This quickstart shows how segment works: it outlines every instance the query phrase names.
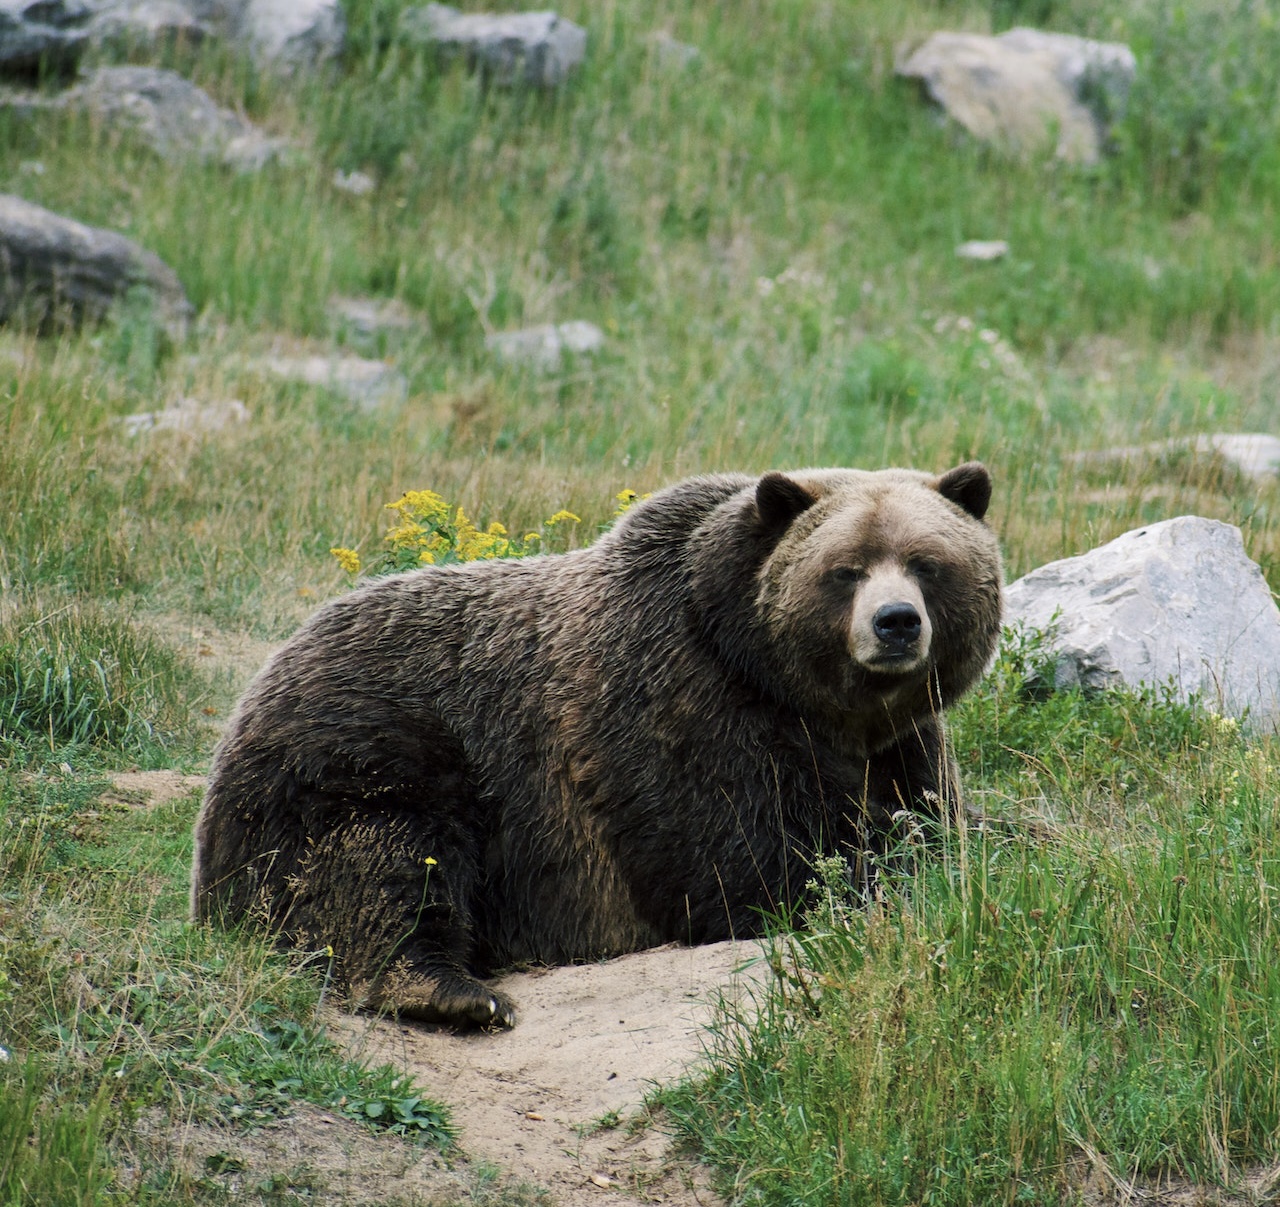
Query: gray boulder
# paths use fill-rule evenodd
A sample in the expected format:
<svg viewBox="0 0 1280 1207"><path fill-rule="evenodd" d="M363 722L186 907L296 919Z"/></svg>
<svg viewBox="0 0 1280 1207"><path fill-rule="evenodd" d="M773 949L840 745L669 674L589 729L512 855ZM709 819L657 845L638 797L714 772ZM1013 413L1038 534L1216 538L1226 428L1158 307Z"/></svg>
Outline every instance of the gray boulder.
<svg viewBox="0 0 1280 1207"><path fill-rule="evenodd" d="M95 12L94 6L84 0L0 0L0 74L31 73L43 66L56 70L69 70L78 60L89 37L88 25Z"/></svg>
<svg viewBox="0 0 1280 1207"><path fill-rule="evenodd" d="M1259 567L1246 556L1239 528L1195 516L1183 516L1134 530L1091 552L1045 565L1008 586L1005 597L1006 624L1047 632L1056 658L1055 687L1171 686L1177 699L1186 701L1195 696L1223 716L1247 717L1255 729L1271 731L1280 725L1280 613Z"/></svg>
<svg viewBox="0 0 1280 1207"><path fill-rule="evenodd" d="M289 150L285 140L270 138L243 117L216 104L209 95L174 71L146 66L99 67L61 97L62 104L87 108L110 123L128 126L163 158L178 159L188 156L204 160L217 160L239 170L256 170Z"/></svg>
<svg viewBox="0 0 1280 1207"><path fill-rule="evenodd" d="M345 22L339 0L240 0L238 13L233 23L234 33L248 45L259 59L286 67L310 66L335 57L341 52L345 38Z"/></svg>
<svg viewBox="0 0 1280 1207"><path fill-rule="evenodd" d="M198 42L218 36L247 46L259 60L289 67L313 64L340 53L346 33L339 0L0 0L0 74L30 74L42 65L67 72L77 65L88 47L105 44L142 45L169 41Z"/></svg>
<svg viewBox="0 0 1280 1207"><path fill-rule="evenodd" d="M528 85L552 88L560 84L584 61L587 35L585 29L549 11L500 14L462 13L444 4L432 3L424 7L405 10L401 18L401 32L408 40L433 45L445 52L464 55L470 65L481 70L489 81L499 86Z"/></svg>
<svg viewBox="0 0 1280 1207"><path fill-rule="evenodd" d="M46 332L96 322L133 291L145 291L154 305L156 318L174 339L183 338L193 310L174 271L157 256L116 232L85 225L11 195L0 195L0 322L16 321Z"/></svg>
<svg viewBox="0 0 1280 1207"><path fill-rule="evenodd" d="M526 366L542 370L553 370L559 367L567 354L580 356L593 354L604 346L605 338L600 328L585 320L574 320L559 324L545 324L519 330L493 333L486 337L485 346L500 360L514 366Z"/></svg>
<svg viewBox="0 0 1280 1207"><path fill-rule="evenodd" d="M925 93L973 136L1016 153L1039 151L1051 145L1058 158L1083 165L1099 160L1111 123L1122 113L1136 70L1136 61L1128 46L1018 27L998 36L936 32L897 66L898 75L918 81Z"/></svg>

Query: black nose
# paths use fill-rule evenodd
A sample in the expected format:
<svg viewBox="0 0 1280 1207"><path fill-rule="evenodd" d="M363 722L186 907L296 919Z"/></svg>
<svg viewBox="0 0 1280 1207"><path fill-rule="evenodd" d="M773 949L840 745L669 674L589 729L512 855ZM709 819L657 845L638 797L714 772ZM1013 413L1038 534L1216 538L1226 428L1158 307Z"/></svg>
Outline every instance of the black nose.
<svg viewBox="0 0 1280 1207"><path fill-rule="evenodd" d="M920 638L922 626L921 618L916 608L911 603L899 602L881 606L874 615L872 622L875 635L884 643L902 648L917 642Z"/></svg>

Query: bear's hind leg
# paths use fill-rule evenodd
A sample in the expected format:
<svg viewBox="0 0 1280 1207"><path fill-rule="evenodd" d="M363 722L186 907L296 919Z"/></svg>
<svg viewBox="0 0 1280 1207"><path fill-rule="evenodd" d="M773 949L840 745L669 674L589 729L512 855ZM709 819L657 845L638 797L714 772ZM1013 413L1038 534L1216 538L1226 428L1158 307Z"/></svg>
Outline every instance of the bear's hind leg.
<svg viewBox="0 0 1280 1207"><path fill-rule="evenodd" d="M474 856L456 833L440 844L441 860L431 854L432 844L422 833L422 818L394 812L363 811L314 840L304 858L292 889L287 931L295 942L316 949L332 949L342 980L349 986L354 1006L420 1020L466 1026L514 1026L515 1003L479 980L468 968L474 946L471 898L476 878Z"/></svg>

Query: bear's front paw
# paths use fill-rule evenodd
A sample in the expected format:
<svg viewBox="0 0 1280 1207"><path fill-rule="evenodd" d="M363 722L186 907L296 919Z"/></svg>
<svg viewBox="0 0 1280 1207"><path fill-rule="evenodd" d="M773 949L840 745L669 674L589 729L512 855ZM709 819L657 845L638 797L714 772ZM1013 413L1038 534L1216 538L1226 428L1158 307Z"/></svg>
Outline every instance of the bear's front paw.
<svg viewBox="0 0 1280 1207"><path fill-rule="evenodd" d="M379 996L378 1007L404 1018L469 1028L503 1029L514 1027L516 1020L516 1005L510 997L465 974L451 973L434 977L409 973L388 977Z"/></svg>

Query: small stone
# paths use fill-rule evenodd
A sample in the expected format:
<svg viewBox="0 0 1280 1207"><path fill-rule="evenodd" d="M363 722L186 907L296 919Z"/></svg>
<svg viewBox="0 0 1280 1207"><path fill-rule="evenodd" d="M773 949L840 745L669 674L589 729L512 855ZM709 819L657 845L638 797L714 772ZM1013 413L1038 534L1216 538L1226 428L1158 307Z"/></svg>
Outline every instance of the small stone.
<svg viewBox="0 0 1280 1207"><path fill-rule="evenodd" d="M578 320L559 324L546 324L510 332L493 333L486 338L486 346L502 360L512 364L525 364L545 370L558 368L566 353L577 355L590 355L603 347L605 340L603 330L589 322Z"/></svg>
<svg viewBox="0 0 1280 1207"><path fill-rule="evenodd" d="M980 261L993 261L1001 258L1009 253L1009 244L1003 240L971 240L960 244L955 249L955 255L959 258Z"/></svg>
<svg viewBox="0 0 1280 1207"><path fill-rule="evenodd" d="M333 186L339 190L355 196L365 196L374 191L376 187L376 181L366 173L359 171L346 172L339 170L334 173L332 180Z"/></svg>
<svg viewBox="0 0 1280 1207"><path fill-rule="evenodd" d="M164 431L195 433L219 431L231 426L249 422L250 412L242 401L235 399L210 403L204 403L184 398L160 410L133 414L121 417L119 421L128 436L135 436L145 432Z"/></svg>

